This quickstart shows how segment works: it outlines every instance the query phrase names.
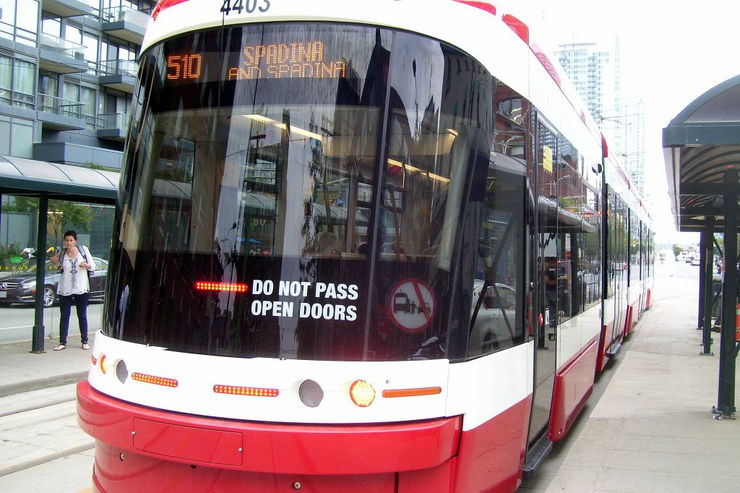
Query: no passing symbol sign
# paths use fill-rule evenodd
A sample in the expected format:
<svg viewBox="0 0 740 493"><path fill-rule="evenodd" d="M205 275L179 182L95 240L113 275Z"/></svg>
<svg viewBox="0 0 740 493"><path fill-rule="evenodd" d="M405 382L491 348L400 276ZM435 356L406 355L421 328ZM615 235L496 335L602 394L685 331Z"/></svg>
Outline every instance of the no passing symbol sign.
<svg viewBox="0 0 740 493"><path fill-rule="evenodd" d="M409 332L419 332L430 324L435 314L436 304L433 293L429 285L419 279L409 278L398 282L390 291L387 304L390 317L393 322L399 329Z"/></svg>

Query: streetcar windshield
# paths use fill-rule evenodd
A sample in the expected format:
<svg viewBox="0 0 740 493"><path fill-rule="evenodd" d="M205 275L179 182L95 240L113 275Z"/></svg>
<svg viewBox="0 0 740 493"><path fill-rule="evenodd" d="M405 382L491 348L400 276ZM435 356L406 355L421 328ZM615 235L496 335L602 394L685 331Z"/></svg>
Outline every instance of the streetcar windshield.
<svg viewBox="0 0 740 493"><path fill-rule="evenodd" d="M499 171L498 183L488 154L493 122L493 78L469 56L438 41L407 33L360 26L286 23L229 27L187 34L159 43L143 53L123 174L112 261L117 267L110 279L105 331L120 339L187 352L243 357L267 357L324 360L400 360L418 358L465 358L474 286L484 284L499 291L518 288L497 282L518 277L506 267L507 254L478 248L478 242L498 223L501 231L522 212L521 197L504 203L484 214L486 191L507 181L510 172ZM502 266L485 269L480 257L495 258Z"/></svg>

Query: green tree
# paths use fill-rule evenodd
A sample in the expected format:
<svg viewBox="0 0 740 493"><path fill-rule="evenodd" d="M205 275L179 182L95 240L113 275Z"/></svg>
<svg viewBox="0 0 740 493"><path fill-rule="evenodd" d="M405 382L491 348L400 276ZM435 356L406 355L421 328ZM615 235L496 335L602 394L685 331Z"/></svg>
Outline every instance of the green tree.
<svg viewBox="0 0 740 493"><path fill-rule="evenodd" d="M47 235L47 247L53 245L61 245L63 230L64 226L78 228L84 230L88 229L94 214L93 208L89 206L73 202L61 200L50 200L48 203ZM34 198L15 196L13 202L3 206L6 212L25 213L37 215L39 199Z"/></svg>
<svg viewBox="0 0 740 493"><path fill-rule="evenodd" d="M678 260L678 256L684 251L683 247L677 244L673 244L673 249L674 257L677 261Z"/></svg>

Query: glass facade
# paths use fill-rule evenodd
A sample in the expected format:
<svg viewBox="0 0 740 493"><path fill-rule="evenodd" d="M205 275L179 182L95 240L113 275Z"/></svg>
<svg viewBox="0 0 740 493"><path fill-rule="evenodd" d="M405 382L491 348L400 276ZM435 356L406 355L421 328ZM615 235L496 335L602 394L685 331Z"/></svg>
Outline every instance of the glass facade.
<svg viewBox="0 0 740 493"><path fill-rule="evenodd" d="M58 157L36 156L35 145L50 142L62 142L90 147L87 158L79 158L74 164L93 163L119 169L127 118L123 119L133 90L133 81L137 70L135 59L154 0L132 2L119 0L87 0L76 10L68 8L58 11L52 3L46 6L37 0L0 0L0 117L7 117L11 125L32 126L32 138L14 150L23 154L17 156L65 162L65 152ZM125 16L125 26L117 30L107 30L108 23L117 22L121 17L108 15L113 11ZM94 156L106 155L104 162L96 162ZM119 125L120 132L110 132L112 125ZM29 109L29 113L17 112L16 108Z"/></svg>
<svg viewBox="0 0 740 493"><path fill-rule="evenodd" d="M40 9L38 0L0 0L0 8L2 11L2 17L0 20L0 39L5 39L29 46L36 46L37 40L39 13Z"/></svg>

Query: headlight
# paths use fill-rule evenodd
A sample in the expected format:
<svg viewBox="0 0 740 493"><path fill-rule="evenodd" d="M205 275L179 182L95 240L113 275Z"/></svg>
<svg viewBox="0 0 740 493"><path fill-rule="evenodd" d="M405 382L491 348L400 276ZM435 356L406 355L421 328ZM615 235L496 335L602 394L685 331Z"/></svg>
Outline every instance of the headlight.
<svg viewBox="0 0 740 493"><path fill-rule="evenodd" d="M34 279L29 279L31 280L22 281L21 283L21 287L26 288L35 288L36 284L36 280Z"/></svg>

